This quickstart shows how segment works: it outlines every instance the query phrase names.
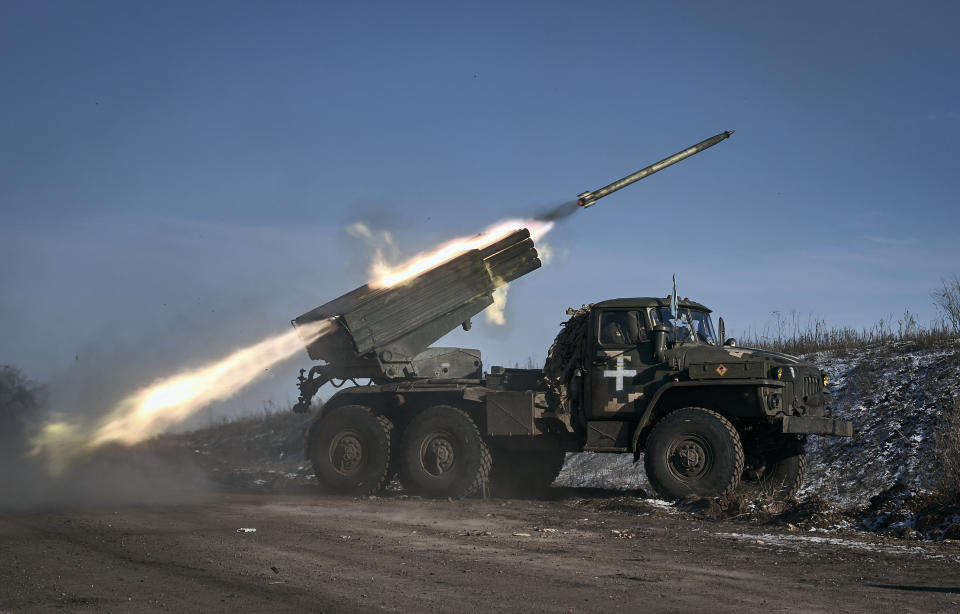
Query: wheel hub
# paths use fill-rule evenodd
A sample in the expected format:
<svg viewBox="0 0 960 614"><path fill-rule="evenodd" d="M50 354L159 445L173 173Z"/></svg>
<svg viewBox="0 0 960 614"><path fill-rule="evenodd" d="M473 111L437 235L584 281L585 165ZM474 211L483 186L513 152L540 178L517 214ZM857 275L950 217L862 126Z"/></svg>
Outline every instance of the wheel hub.
<svg viewBox="0 0 960 614"><path fill-rule="evenodd" d="M331 464L340 474L350 474L355 472L363 463L363 447L360 438L356 433L350 432L339 433L332 441L330 448L330 456Z"/></svg>
<svg viewBox="0 0 960 614"><path fill-rule="evenodd" d="M669 465L675 474L683 478L696 478L705 473L709 467L709 457L708 452L702 442L691 439L686 439L674 446L669 456Z"/></svg>
<svg viewBox="0 0 960 614"><path fill-rule="evenodd" d="M421 461L424 468L433 475L438 476L448 472L453 466L456 460L455 449L451 441L444 434L434 434L424 439L423 445L421 447Z"/></svg>

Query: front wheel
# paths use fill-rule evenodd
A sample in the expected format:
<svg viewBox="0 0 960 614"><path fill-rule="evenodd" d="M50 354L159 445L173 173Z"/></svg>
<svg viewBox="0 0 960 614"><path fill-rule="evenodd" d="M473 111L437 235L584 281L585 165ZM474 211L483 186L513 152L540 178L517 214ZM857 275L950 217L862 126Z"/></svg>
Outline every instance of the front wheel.
<svg viewBox="0 0 960 614"><path fill-rule="evenodd" d="M462 498L481 488L488 478L491 464L490 452L473 420L463 411L454 407L442 405L429 408L417 414L406 427L400 443L399 475L401 484L415 494L431 497Z"/></svg>
<svg viewBox="0 0 960 614"><path fill-rule="evenodd" d="M673 411L656 423L648 438L644 452L645 468L648 479L659 495L667 499L678 499L693 495L705 497L718 497L732 493L739 483L744 465L744 455L739 435L731 423L717 412L701 408L691 407Z"/></svg>
<svg viewBox="0 0 960 614"><path fill-rule="evenodd" d="M761 449L759 445L748 446L747 455L747 462L738 491L751 498L781 501L792 499L801 486L805 474L806 464L803 442L788 436L784 436L774 440L766 449Z"/></svg>

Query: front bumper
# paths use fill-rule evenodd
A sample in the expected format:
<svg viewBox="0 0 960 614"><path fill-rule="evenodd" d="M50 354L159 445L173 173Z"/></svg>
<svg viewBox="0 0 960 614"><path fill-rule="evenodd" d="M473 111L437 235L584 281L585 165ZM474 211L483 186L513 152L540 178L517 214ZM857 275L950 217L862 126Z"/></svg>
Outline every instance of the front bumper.
<svg viewBox="0 0 960 614"><path fill-rule="evenodd" d="M825 417L803 416L786 416L781 418L781 432L786 433L831 435L838 436L853 436L853 423L849 421L838 420Z"/></svg>

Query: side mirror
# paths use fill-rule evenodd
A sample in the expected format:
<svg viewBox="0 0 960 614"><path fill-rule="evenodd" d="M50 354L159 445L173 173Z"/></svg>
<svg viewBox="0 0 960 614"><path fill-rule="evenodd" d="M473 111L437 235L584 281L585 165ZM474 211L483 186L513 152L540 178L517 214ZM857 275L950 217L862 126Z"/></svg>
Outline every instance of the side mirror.
<svg viewBox="0 0 960 614"><path fill-rule="evenodd" d="M667 337L669 333L669 329L665 326L661 324L653 327L650 332L650 334L653 346L653 355L655 362L662 363L666 361L665 350L666 352Z"/></svg>

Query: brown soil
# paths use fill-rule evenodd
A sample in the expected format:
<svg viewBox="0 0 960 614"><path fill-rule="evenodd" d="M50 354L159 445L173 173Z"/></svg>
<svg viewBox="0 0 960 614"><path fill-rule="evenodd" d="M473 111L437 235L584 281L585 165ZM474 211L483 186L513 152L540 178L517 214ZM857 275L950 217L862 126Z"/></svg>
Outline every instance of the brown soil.
<svg viewBox="0 0 960 614"><path fill-rule="evenodd" d="M365 499L282 493L218 495L206 502L164 507L113 507L67 512L0 515L0 611L192 611L437 612L786 611L960 611L960 543L868 539L854 533L841 543L810 541L807 537L839 539L845 535L730 520L712 520L658 507L639 498L584 491L558 491L551 501L503 500L426 501L397 495Z"/></svg>

